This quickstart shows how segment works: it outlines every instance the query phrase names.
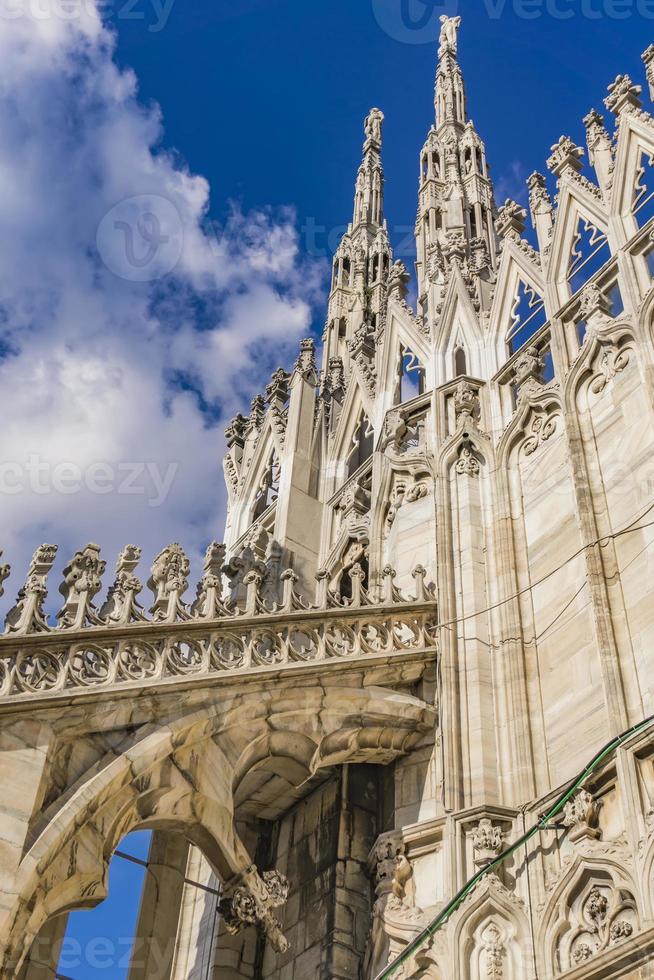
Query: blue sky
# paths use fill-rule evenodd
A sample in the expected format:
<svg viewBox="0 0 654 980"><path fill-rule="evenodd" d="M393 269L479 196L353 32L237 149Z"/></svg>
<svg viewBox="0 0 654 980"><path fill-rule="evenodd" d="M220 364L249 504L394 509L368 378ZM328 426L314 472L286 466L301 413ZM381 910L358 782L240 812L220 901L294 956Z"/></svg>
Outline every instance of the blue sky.
<svg viewBox="0 0 654 980"><path fill-rule="evenodd" d="M4 391L0 462L12 464L12 484L1 496L4 558L15 568L0 613L12 602L33 549L46 538L62 545L50 592L67 557L88 540L99 540L110 563L128 540L144 545L143 580L156 550L177 539L196 557L222 527L225 500L219 468L224 420L246 404L280 359L290 361L299 337L320 329L324 317L325 257L351 213L354 177L360 158L363 117L374 104L386 113L384 158L387 180L387 214L396 246L415 217L419 150L433 118L433 91L438 13L460 13L464 20L459 43L472 116L487 146L499 197L524 197L524 180L535 168L544 171L549 148L564 131L583 144L582 118L593 105L599 109L608 84L621 71L642 80L641 52L654 38L653 0L463 0L459 3L398 0L175 0L112 0L103 5L104 27L93 13L76 25L22 19L0 22L0 228L0 391ZM102 238L107 216L145 195L170 205L185 234L175 266L141 282L116 267L115 244ZM129 937L136 912L139 869L114 863L110 900L94 912L72 916L69 936L85 945L91 937ZM75 980L125 976L118 966L93 968L88 962L63 971ZM121 491L121 466L142 465L142 495ZM64 487L52 467L64 461L85 476L80 489ZM105 467L106 487L99 490L97 466ZM144 838L131 842L144 854Z"/></svg>
<svg viewBox="0 0 654 980"><path fill-rule="evenodd" d="M600 109L607 84L625 70L642 81L641 52L654 37L654 3L649 3L650 19L637 14L648 6L621 0L615 6L602 0L529 0L524 4L462 0L458 4L425 0L254 0L175 3L165 27L158 32L146 30L148 0L138 0L145 21L116 19L120 39L118 59L137 68L144 98L158 100L164 111L167 139L181 150L193 169L209 177L213 213L220 215L228 198L240 199L246 207L293 204L303 225L307 218L331 229L346 222L350 214L354 174L359 161L362 118L374 104L386 113L384 158L387 178L387 214L393 227L413 224L416 206L418 154L433 115L433 86L438 12L459 10L463 17L460 46L472 117L486 143L499 191L523 192L524 179L535 169L544 170L549 148L565 130L583 144L582 118L593 105ZM607 15L615 11L632 14L621 20ZM413 31L410 25L427 19L428 26ZM528 20L520 15L525 9L538 16ZM598 20L583 15L603 10Z"/></svg>

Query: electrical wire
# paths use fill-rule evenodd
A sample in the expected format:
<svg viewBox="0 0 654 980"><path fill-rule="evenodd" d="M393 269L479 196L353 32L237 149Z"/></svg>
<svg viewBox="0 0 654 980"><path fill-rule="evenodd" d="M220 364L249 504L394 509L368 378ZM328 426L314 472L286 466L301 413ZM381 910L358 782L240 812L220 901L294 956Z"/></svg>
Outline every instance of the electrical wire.
<svg viewBox="0 0 654 980"><path fill-rule="evenodd" d="M437 916L405 949L396 959L379 973L374 980L390 980L393 976L408 959L422 948L448 920L482 879L501 865L518 850L524 846L538 833L549 828L549 821L562 812L566 804L598 766L627 740L654 724L654 714L608 742L603 748L598 751L582 772L578 774L550 808L540 816L537 823L528 831L522 835L508 848L482 868L463 886Z"/></svg>
<svg viewBox="0 0 654 980"><path fill-rule="evenodd" d="M642 525L638 523L654 509L654 502L637 517L618 531L604 535L591 541L584 545L553 569L534 582L509 596L483 608L453 619L436 623L435 628L448 628L475 618L497 609L511 602L532 591L543 584L590 548L597 546L606 547L609 542L636 531L654 527L654 521Z"/></svg>

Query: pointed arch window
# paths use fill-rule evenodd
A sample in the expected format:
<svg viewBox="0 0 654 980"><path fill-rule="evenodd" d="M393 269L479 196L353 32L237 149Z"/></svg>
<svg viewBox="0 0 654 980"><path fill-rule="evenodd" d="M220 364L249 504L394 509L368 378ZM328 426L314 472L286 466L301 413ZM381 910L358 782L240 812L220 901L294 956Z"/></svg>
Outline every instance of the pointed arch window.
<svg viewBox="0 0 654 980"><path fill-rule="evenodd" d="M281 469L277 453L273 450L269 457L255 492L252 520L257 520L277 500L279 491L279 484Z"/></svg>
<svg viewBox="0 0 654 980"><path fill-rule="evenodd" d="M579 217L570 255L567 278L573 293L577 292L611 257L606 234L602 231L587 218Z"/></svg>
<svg viewBox="0 0 654 980"><path fill-rule="evenodd" d="M515 353L524 344L545 324L547 319L543 300L532 287L520 279L511 313L511 319L507 339L511 354Z"/></svg>
<svg viewBox="0 0 654 980"><path fill-rule="evenodd" d="M640 154L639 163L636 174L633 198L632 210L639 227L643 227L654 215L654 154L644 150Z"/></svg>
<svg viewBox="0 0 654 980"><path fill-rule="evenodd" d="M425 389L425 373L424 368L419 358L409 347L400 346L399 378L399 393L398 397L400 404L422 394Z"/></svg>
<svg viewBox="0 0 654 980"><path fill-rule="evenodd" d="M371 456L374 448L374 431L365 413L361 411L352 439L346 459L348 478L354 474Z"/></svg>
<svg viewBox="0 0 654 980"><path fill-rule="evenodd" d="M467 375L467 359L465 349L461 346L457 346L454 356L455 368L455 376Z"/></svg>

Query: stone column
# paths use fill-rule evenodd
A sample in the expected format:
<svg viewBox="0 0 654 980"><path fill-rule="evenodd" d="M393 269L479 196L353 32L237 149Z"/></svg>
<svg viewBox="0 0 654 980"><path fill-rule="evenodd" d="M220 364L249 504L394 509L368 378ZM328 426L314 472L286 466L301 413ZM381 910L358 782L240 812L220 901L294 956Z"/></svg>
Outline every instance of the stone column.
<svg viewBox="0 0 654 980"><path fill-rule="evenodd" d="M149 854L149 866L145 878L128 980L170 980L175 949L189 848L189 843L181 834L161 831L154 831Z"/></svg>

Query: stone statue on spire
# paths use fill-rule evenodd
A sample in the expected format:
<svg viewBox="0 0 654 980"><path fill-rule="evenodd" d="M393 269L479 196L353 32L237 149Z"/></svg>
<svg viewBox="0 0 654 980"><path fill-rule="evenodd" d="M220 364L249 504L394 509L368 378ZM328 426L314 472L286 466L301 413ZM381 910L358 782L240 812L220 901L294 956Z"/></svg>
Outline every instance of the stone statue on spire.
<svg viewBox="0 0 654 980"><path fill-rule="evenodd" d="M385 118L383 112L377 108L372 108L369 114L365 121L364 128L366 139L381 145L382 139L382 124Z"/></svg>
<svg viewBox="0 0 654 980"><path fill-rule="evenodd" d="M458 48L458 31L461 24L461 16L451 17L442 14L440 18L441 26L439 56L441 57L448 52L456 56Z"/></svg>

